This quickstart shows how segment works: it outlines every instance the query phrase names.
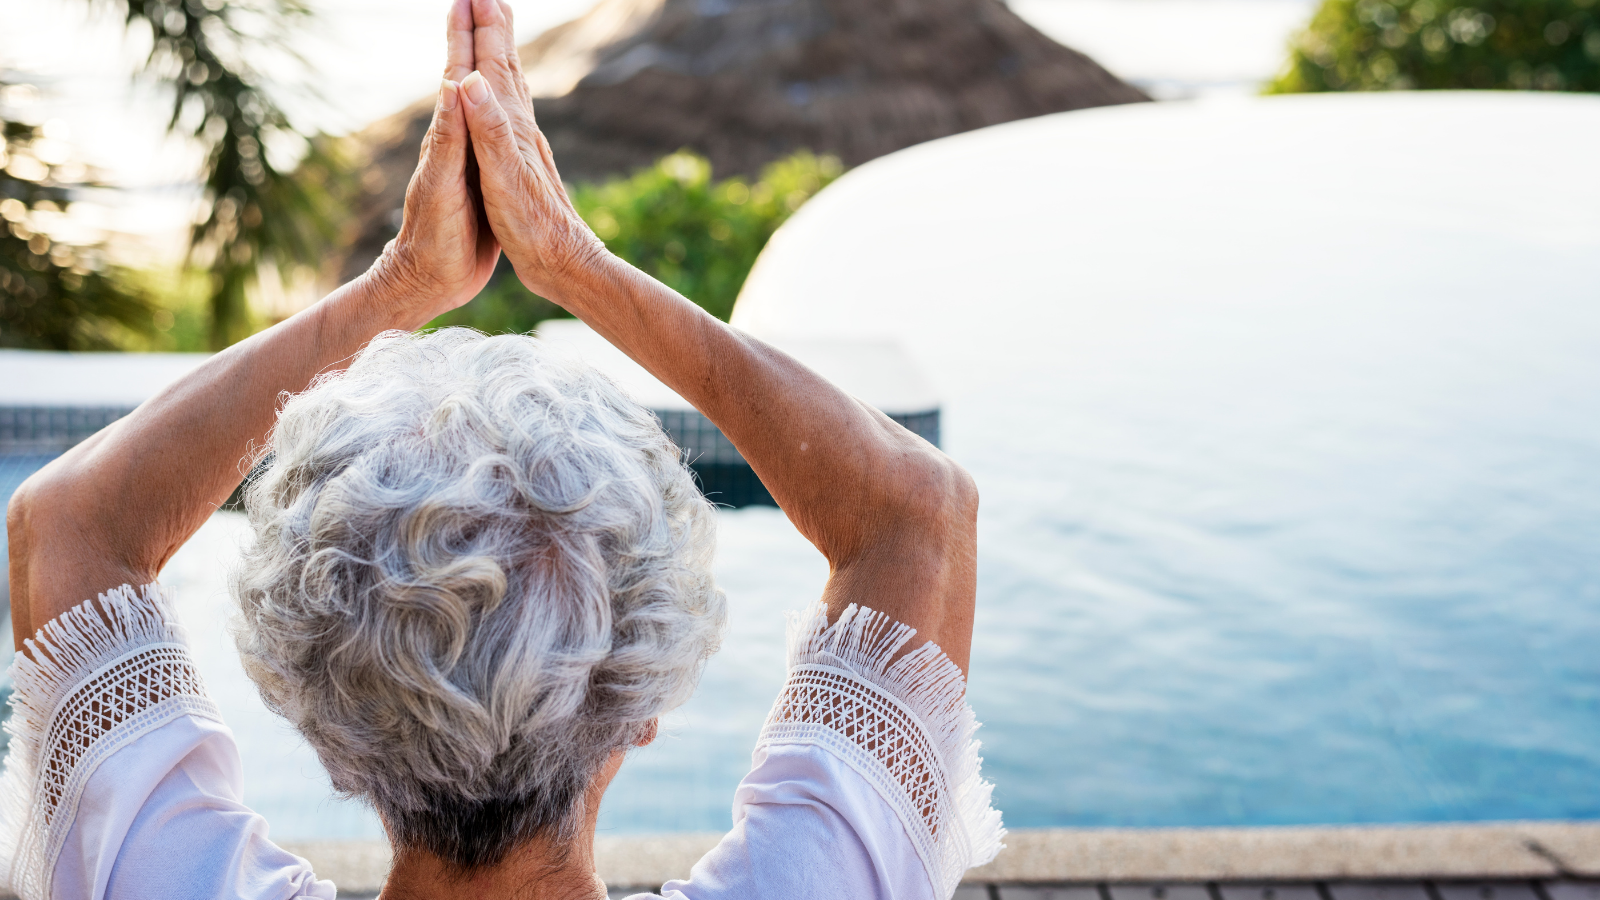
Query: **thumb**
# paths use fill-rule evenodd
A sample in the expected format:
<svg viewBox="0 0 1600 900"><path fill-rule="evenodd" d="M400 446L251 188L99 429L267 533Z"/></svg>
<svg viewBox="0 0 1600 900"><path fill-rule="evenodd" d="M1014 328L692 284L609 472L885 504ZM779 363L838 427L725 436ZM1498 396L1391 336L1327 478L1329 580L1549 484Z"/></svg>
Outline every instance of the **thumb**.
<svg viewBox="0 0 1600 900"><path fill-rule="evenodd" d="M504 184L523 162L522 157L509 116L496 99L488 82L479 72L475 71L462 81L460 93L473 148L479 165L481 180L494 184Z"/></svg>
<svg viewBox="0 0 1600 900"><path fill-rule="evenodd" d="M461 89L455 82L445 79L441 85L421 167L435 178L456 176L464 171L468 141L468 131L460 101Z"/></svg>

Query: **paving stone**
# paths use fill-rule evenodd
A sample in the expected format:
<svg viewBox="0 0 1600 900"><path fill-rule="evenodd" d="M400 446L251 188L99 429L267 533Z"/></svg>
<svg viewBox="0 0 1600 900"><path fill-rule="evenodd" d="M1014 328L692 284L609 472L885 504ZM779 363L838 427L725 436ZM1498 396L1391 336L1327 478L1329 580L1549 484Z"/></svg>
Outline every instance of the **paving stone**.
<svg viewBox="0 0 1600 900"><path fill-rule="evenodd" d="M999 888L1000 900L1101 900L1098 887L1094 885L1006 885Z"/></svg>
<svg viewBox="0 0 1600 900"><path fill-rule="evenodd" d="M1547 881L1542 883L1549 900L1600 900L1600 881Z"/></svg>
<svg viewBox="0 0 1600 900"><path fill-rule="evenodd" d="M1197 883L1126 883L1109 885L1112 900L1211 900L1209 892L1205 884Z"/></svg>
<svg viewBox="0 0 1600 900"><path fill-rule="evenodd" d="M1223 900L1322 900L1314 883L1279 883L1223 882L1219 886Z"/></svg>
<svg viewBox="0 0 1600 900"><path fill-rule="evenodd" d="M966 884L958 887L952 900L991 900L991 895L987 885L979 884Z"/></svg>
<svg viewBox="0 0 1600 900"><path fill-rule="evenodd" d="M1408 882L1329 882L1328 887L1333 900L1430 900L1426 885L1420 881Z"/></svg>

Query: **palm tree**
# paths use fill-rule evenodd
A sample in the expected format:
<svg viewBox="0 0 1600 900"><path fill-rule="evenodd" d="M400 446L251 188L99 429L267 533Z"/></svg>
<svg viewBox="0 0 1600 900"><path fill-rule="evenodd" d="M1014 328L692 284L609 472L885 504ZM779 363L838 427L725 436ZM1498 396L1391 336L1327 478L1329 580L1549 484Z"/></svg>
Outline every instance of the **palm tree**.
<svg viewBox="0 0 1600 900"><path fill-rule="evenodd" d="M98 245L56 242L40 227L40 220L63 213L82 189L96 186L92 172L71 161L41 126L12 119L11 102L0 101L0 221L0 347L62 350L103 349L114 346L123 329L137 333L150 330L153 309L147 299L108 272ZM33 86L0 75L0 99L33 93Z"/></svg>
<svg viewBox="0 0 1600 900"><path fill-rule="evenodd" d="M120 0L128 29L147 27L154 37L140 74L171 89L172 107L167 130L198 142L202 148L202 211L191 228L188 261L209 273L209 345L218 350L248 335L252 329L246 292L264 274L316 263L337 234L343 207L338 201L347 169L330 139L299 136L246 57L245 48L290 53L286 38L309 15L301 0ZM82 264L60 266L47 254L25 254L8 244L0 253L5 305L0 306L0 341L62 348L104 345L107 341L83 337L104 332L92 320L104 317L135 329L149 317L148 305ZM26 219L41 204L66 204L78 187L47 170L37 182L6 174L0 192L18 217ZM302 149L295 166L281 166L266 149L288 143ZM8 121L8 140L26 142L32 125ZM17 240L18 224L39 245L27 223L12 221L7 240Z"/></svg>
<svg viewBox="0 0 1600 900"><path fill-rule="evenodd" d="M314 264L337 234L341 206L336 200L346 167L325 138L304 139L298 134L245 58L244 47L269 48L301 59L288 48L286 38L310 14L301 0L257 0L253 3L224 0L123 0L127 25L145 24L155 36L143 73L167 83L173 90L169 132L185 131L206 149L201 175L205 211L190 230L190 260L210 270L210 344L218 350L251 333L246 292L264 270ZM270 142L283 139L303 141L304 153L295 171L280 170L266 150Z"/></svg>

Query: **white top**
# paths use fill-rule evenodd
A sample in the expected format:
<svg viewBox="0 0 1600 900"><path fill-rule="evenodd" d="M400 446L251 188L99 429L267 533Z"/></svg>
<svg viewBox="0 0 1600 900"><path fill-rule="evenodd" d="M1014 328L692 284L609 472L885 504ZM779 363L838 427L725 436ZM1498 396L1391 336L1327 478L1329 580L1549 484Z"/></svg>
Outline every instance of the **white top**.
<svg viewBox="0 0 1600 900"><path fill-rule="evenodd" d="M23 900L50 898L335 898L335 884L315 877L308 862L272 844L265 820L246 805L240 789L242 773L234 738L205 692L164 589L151 585L139 590L124 585L51 621L15 659L11 748L0 793L0 859L10 860L5 880ZM980 772L974 720L960 671L931 642L888 664L914 632L867 609L851 607L832 626L818 605L790 618L789 677L758 739L751 771L736 789L733 830L681 881L668 882L660 896L673 900L731 900L755 897L843 896L925 900L950 897L965 870L993 858L1004 832Z"/></svg>

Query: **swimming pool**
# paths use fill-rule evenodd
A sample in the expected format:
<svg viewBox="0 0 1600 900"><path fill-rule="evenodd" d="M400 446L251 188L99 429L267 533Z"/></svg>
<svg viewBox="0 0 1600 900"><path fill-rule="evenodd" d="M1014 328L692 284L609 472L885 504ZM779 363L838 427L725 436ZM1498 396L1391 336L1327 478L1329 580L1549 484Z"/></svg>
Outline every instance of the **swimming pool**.
<svg viewBox="0 0 1600 900"><path fill-rule="evenodd" d="M1407 189L1360 172L1327 189L1315 221L1290 240L1256 197L1218 238L1178 218L1129 219L1060 225L1061 248L1022 228L970 253L1008 242L1059 267L1061 292L1031 295L1002 279L981 311L971 307L976 290L937 268L942 251L932 239L907 261L954 283L955 300L911 292L922 317L889 316L944 392L944 444L981 485L979 602L969 695L983 722L985 765L1008 825L1244 825L1600 817L1600 262L1600 188L1570 185L1582 215L1531 220L1474 205L1422 224L1400 200L1369 221L1366 204ZM782 677L782 613L818 596L827 566L774 509L722 512L717 574L731 599L731 633L692 701L665 721L659 741L631 756L604 802L601 827L612 832L723 829L756 732ZM239 516L217 515L169 567L206 676L243 745L247 800L266 813L278 838L381 837L376 821L356 804L332 800L312 755L255 700L225 637L225 566L244 531ZM1161 243L1166 255L1129 252L1101 282L1085 282L1109 252L1096 236L1119 228ZM1305 121L1269 122L1283 141L1349 154L1316 128L1341 114L1319 110ZM1183 171L1137 182L1151 197L1172 196L1176 178L1222 170L1241 138ZM1216 255L1220 242L1281 263L1276 273ZM1554 190L1560 166L1551 175L1518 170L1519 190ZM1091 129L1075 145L1108 147L1106 167L1129 151ZM858 302L844 291L833 297L800 279L816 309ZM1498 121L1491 108L1426 126ZM942 226L937 212L901 205L898 212ZM1399 106L1395 115L1409 121L1435 108ZM856 304L850 322L872 324L873 310ZM1268 165L1248 156L1235 169ZM843 241L870 242L840 227Z"/></svg>
<svg viewBox="0 0 1600 900"><path fill-rule="evenodd" d="M1480 450L1408 461L1409 440L1380 459L1313 429L1328 446L1307 460L1304 445L1272 451L1164 442L1162 452L1135 455L1121 442L1030 454L996 443L969 461L985 493L979 612L970 697L983 718L986 766L1011 827L1078 825L1201 825L1600 817L1600 664L1600 575L1590 549L1600 537L1600 494L1583 441L1535 432L1505 459L1467 428L1448 435L1426 429L1412 439ZM604 803L601 826L614 833L726 828L732 791L782 674L783 613L818 595L826 565L775 509L721 512L718 575L731 603L731 633L689 704L667 718L657 743L632 755ZM357 804L333 800L310 751L256 700L227 640L225 568L247 532L239 514L218 514L163 575L178 592L204 673L241 741L249 801L267 815L278 838L381 837L376 820ZM970 408L951 422L974 424Z"/></svg>

